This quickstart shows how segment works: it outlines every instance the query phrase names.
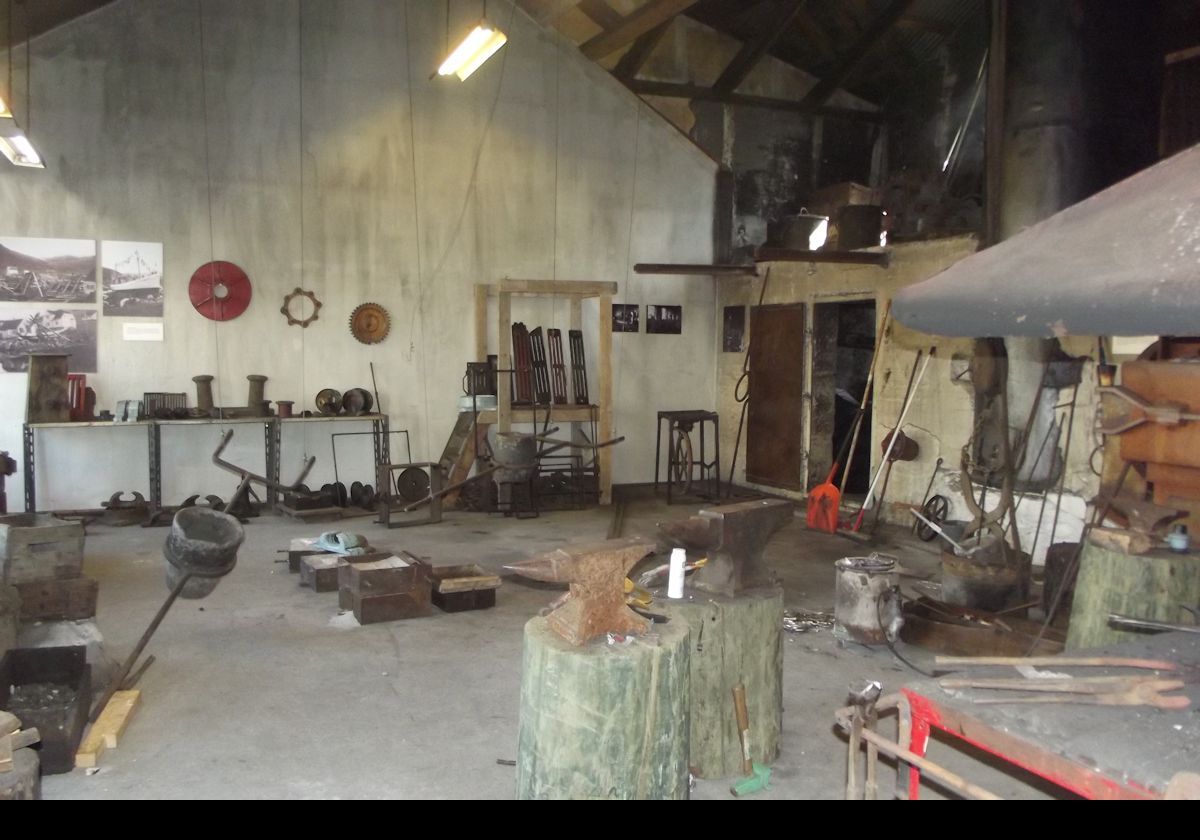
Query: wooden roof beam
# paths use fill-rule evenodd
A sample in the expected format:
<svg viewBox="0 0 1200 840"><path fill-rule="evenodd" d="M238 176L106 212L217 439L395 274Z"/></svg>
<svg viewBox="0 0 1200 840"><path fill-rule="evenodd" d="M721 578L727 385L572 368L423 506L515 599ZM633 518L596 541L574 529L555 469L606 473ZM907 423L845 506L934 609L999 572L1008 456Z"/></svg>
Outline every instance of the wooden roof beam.
<svg viewBox="0 0 1200 840"><path fill-rule="evenodd" d="M603 32L581 45L581 52L590 59L598 61L629 44L658 26L670 20L697 2L699 0L652 0L620 20L619 24Z"/></svg>
<svg viewBox="0 0 1200 840"><path fill-rule="evenodd" d="M746 42L724 70L713 86L715 90L723 92L732 92L741 84L763 57L769 53L781 36L790 29L807 0L784 0L779 9L780 13L777 17L773 16L755 40Z"/></svg>
<svg viewBox="0 0 1200 840"><path fill-rule="evenodd" d="M809 105L797 100L789 100L719 91L697 85L634 79L625 81L626 87L641 96L655 96L681 98L702 101L709 101L738 106L766 108L862 122L883 123L887 121L886 115L881 112L837 107Z"/></svg>
<svg viewBox="0 0 1200 840"><path fill-rule="evenodd" d="M617 63L613 70L613 75L623 81L635 78L642 67L659 44L674 21L672 18L639 37Z"/></svg>
<svg viewBox="0 0 1200 840"><path fill-rule="evenodd" d="M832 69L805 96L803 103L812 106L822 106L842 85L863 59L910 9L916 0L892 0L891 4L864 30L849 50L839 58Z"/></svg>

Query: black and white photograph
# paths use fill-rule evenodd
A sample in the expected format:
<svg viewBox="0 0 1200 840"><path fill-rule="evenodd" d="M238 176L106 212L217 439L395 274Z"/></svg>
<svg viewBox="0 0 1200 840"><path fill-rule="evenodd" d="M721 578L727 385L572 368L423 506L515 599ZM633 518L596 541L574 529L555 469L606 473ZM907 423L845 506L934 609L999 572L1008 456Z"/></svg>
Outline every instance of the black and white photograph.
<svg viewBox="0 0 1200 840"><path fill-rule="evenodd" d="M613 304L612 319L612 329L614 333L624 332L639 333L639 306L635 304Z"/></svg>
<svg viewBox="0 0 1200 840"><path fill-rule="evenodd" d="M722 348L724 352L740 352L744 351L745 319L746 311L744 306L725 306L723 312L723 323Z"/></svg>
<svg viewBox="0 0 1200 840"><path fill-rule="evenodd" d="M0 367L6 372L25 372L28 368L28 355L32 353L53 353L70 355L69 371L80 373L95 373L97 369L97 311L77 309L0 310Z"/></svg>
<svg viewBox="0 0 1200 840"><path fill-rule="evenodd" d="M94 303L96 299L96 244L94 240L12 237L0 237L0 301L74 303Z"/></svg>
<svg viewBox="0 0 1200 840"><path fill-rule="evenodd" d="M163 317L163 243L114 241L101 242L101 261L103 272L103 313L107 316Z"/></svg>
<svg viewBox="0 0 1200 840"><path fill-rule="evenodd" d="M646 305L647 334L681 334L682 328L682 307L677 305Z"/></svg>

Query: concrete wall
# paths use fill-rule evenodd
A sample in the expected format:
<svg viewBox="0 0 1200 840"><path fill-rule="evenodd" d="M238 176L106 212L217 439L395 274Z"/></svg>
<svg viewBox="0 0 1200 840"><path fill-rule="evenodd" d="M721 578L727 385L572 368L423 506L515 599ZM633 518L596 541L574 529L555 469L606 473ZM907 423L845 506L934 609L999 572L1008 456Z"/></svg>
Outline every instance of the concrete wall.
<svg viewBox="0 0 1200 840"><path fill-rule="evenodd" d="M437 458L451 429L464 364L473 355L472 284L504 277L618 281L618 302L684 304L683 336L617 335L614 346L617 433L629 436L614 455L616 481L646 481L652 476L654 410L675 405L710 405L714 397L713 282L708 278L637 278L629 269L635 261L710 261L715 164L660 117L556 34L547 33L503 0L490 3L490 17L509 33L509 44L469 80L427 78L444 54L447 25L443 3L387 0L122 0L37 40L33 48L34 139L48 162L44 172L0 168L0 234L161 241L165 244L165 344L124 343L119 318L100 318L99 374L88 376L101 408L155 390L192 392L192 375L215 374L218 405L244 404L247 373L266 373L268 399L291 399L308 409L319 388L369 387L373 361L382 404L394 427L409 429L415 459ZM39 508L92 506L115 490L147 489L144 431L128 429L39 433ZM219 430L204 428L165 432L165 501L196 492L231 493L233 479L206 464ZM217 325L192 311L186 285L195 268L215 257L240 264L255 285L250 310L232 322ZM309 452L320 458L311 484L331 480L328 425L296 424L283 439L285 480ZM19 452L26 376L0 373L0 448ZM374 348L357 344L346 329L351 309L366 300L381 303L392 313L391 335ZM279 310L283 295L299 284L315 291L324 304L319 320L306 330L287 326ZM371 447L361 438L338 442L342 479L370 480ZM565 300L515 305L513 318L547 326L569 326ZM260 467L262 440L254 426L241 426L230 452L232 459ZM450 38L466 33L476 10L451 3ZM596 390L594 309L584 311Z"/></svg>
<svg viewBox="0 0 1200 840"><path fill-rule="evenodd" d="M966 369L973 341L926 336L893 323L885 333L875 381L874 415L869 446L873 472L881 459L880 443L897 421L917 351L937 346L936 358L930 363L902 431L921 447L916 461L894 463L884 509L884 520L910 524L909 506L920 504L938 457L945 459L931 492L943 494L951 503L949 519L970 519L960 486L960 451L973 432L973 391ZM978 245L972 236L893 245L891 267L771 263L765 304L805 303L810 327L812 304L875 298L878 318L882 323L888 298L902 287L926 279L975 251ZM1087 365L1080 390L1056 541L1078 538L1086 500L1096 494L1099 480L1088 465L1095 444L1091 430L1097 402L1094 386L1094 367ZM727 477L741 409L734 399L734 386L742 370L743 354L721 352L718 361L717 394L722 429L723 475ZM718 282L718 314L724 306L757 304L762 280L723 279ZM1032 542L1043 496L1038 493L1020 502L1017 511L1024 548ZM1057 493L1049 494L1035 561L1039 561L1046 547ZM1063 341L1065 351L1073 355L1091 355L1095 341L1076 338ZM744 433L734 480L745 482L745 440ZM989 491L989 510L998 498L997 491ZM747 341L753 339L747 316ZM801 361L811 370L810 358ZM1064 404L1069 397L1069 391L1062 394Z"/></svg>

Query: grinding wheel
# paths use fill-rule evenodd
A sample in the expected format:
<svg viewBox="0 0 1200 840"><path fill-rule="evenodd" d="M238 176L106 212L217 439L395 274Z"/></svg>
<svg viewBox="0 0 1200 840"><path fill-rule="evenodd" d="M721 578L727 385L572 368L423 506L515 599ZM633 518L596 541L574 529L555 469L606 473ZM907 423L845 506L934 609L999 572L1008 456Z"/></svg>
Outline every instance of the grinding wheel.
<svg viewBox="0 0 1200 840"><path fill-rule="evenodd" d="M417 467L410 467L401 471L396 478L396 486L397 492L401 498L408 502L413 502L421 500L427 497L430 485L430 479L428 474L424 469Z"/></svg>

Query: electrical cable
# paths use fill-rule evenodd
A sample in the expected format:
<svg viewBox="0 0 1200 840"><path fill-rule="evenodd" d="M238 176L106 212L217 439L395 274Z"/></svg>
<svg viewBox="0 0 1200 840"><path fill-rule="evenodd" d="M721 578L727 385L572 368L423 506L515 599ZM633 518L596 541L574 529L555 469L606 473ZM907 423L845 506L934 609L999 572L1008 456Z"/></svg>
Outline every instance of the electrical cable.
<svg viewBox="0 0 1200 840"><path fill-rule="evenodd" d="M876 618L884 637L885 643L892 654L902 663L914 671L926 677L935 677L936 675L917 666L901 654L897 649L883 622L882 613L882 602L885 596L891 594L900 601L900 608L902 612L903 599L898 587L894 587L881 593L876 599Z"/></svg>
<svg viewBox="0 0 1200 840"><path fill-rule="evenodd" d="M197 0L198 36L200 58L201 87L203 112L202 119L204 130L204 149L210 253L210 262L215 262L215 230L213 200L213 184L208 89L207 82L207 64L204 9L204 0ZM212 324L214 353L216 360L217 374L215 384L215 402L217 406L225 405L220 391L222 387L220 341L220 322L213 320Z"/></svg>

